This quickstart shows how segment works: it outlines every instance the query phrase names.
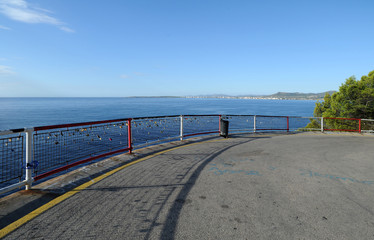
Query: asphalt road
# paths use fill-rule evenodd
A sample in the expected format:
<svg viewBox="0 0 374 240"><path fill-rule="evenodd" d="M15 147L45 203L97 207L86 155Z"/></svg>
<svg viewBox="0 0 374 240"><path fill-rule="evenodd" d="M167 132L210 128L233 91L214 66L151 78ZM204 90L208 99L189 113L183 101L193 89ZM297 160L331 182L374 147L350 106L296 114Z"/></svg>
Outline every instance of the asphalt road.
<svg viewBox="0 0 374 240"><path fill-rule="evenodd" d="M341 239L374 239L374 137L357 135L310 134L309 133L284 135L239 135L223 140L218 140L189 145L158 155L123 169L80 191L49 209L7 235L4 239Z"/></svg>

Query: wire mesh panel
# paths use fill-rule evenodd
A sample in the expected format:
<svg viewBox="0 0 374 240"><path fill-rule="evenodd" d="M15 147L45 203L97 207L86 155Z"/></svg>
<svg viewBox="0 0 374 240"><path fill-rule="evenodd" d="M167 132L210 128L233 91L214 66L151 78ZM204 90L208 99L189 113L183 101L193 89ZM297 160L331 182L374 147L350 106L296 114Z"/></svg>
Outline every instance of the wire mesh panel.
<svg viewBox="0 0 374 240"><path fill-rule="evenodd" d="M359 132L360 130L360 119L348 118L324 118L324 130L329 131L344 131Z"/></svg>
<svg viewBox="0 0 374 240"><path fill-rule="evenodd" d="M127 121L121 121L102 124L98 124L86 126L72 127L61 129L44 130L35 132L33 137L34 145L34 159L38 167L34 170L39 174L45 172L49 169L61 166L100 154L110 152L128 147L128 125Z"/></svg>
<svg viewBox="0 0 374 240"><path fill-rule="evenodd" d="M217 132L218 134L219 128L219 115L185 115L183 119L183 125L184 131L183 131L185 136L192 135L196 135L206 133L210 133Z"/></svg>
<svg viewBox="0 0 374 240"><path fill-rule="evenodd" d="M232 132L253 132L254 128L254 116L252 115L227 115L222 118L229 121L229 131Z"/></svg>
<svg viewBox="0 0 374 240"><path fill-rule="evenodd" d="M23 175L24 167L24 137L23 133L18 135L0 136L0 163L1 169L0 184L16 179L20 180Z"/></svg>
<svg viewBox="0 0 374 240"><path fill-rule="evenodd" d="M131 127L132 127L132 138L134 146L138 146L150 143L159 141L178 137L180 134L180 117L163 117L161 118L145 118L133 119Z"/></svg>
<svg viewBox="0 0 374 240"><path fill-rule="evenodd" d="M289 117L289 130L292 131L320 131L321 129L321 122L320 118L314 117Z"/></svg>
<svg viewBox="0 0 374 240"><path fill-rule="evenodd" d="M372 119L361 119L361 131L364 132L368 132L373 133L374 131L374 120Z"/></svg>
<svg viewBox="0 0 374 240"><path fill-rule="evenodd" d="M287 130L288 128L288 124L287 117L285 116L256 116L256 130L263 131L268 131L283 130Z"/></svg>

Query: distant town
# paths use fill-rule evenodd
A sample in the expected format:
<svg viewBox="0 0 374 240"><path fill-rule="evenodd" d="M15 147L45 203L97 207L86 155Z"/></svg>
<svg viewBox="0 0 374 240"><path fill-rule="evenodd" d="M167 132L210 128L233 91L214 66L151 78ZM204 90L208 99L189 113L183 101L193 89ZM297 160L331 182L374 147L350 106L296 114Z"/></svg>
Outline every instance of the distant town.
<svg viewBox="0 0 374 240"><path fill-rule="evenodd" d="M292 93L286 92L280 92L270 95L244 95L234 96L221 94L207 95L185 96L135 96L129 98L208 98L231 99L259 99L282 100L323 100L323 99L326 94L327 93L331 95L336 91L326 91L328 92L316 93L308 93L290 92Z"/></svg>

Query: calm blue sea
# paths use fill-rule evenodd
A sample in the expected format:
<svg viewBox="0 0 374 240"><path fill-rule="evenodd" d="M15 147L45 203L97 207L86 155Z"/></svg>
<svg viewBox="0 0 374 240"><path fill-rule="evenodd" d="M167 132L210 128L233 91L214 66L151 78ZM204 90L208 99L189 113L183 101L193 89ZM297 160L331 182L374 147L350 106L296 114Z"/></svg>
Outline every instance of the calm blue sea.
<svg viewBox="0 0 374 240"><path fill-rule="evenodd" d="M286 116L304 116L308 117L312 116L315 105L315 101L305 100L268 100L246 99L204 99L170 98L0 98L0 130L17 128L41 126L57 124L104 120L132 117L191 114L246 114Z"/></svg>

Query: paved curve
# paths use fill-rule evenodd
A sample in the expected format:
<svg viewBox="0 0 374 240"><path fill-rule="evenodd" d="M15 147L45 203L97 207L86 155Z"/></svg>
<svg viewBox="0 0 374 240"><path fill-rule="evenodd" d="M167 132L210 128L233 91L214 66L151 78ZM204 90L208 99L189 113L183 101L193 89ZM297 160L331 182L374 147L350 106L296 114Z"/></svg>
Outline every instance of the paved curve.
<svg viewBox="0 0 374 240"><path fill-rule="evenodd" d="M374 239L374 137L350 135L293 134L291 135L238 135L226 140L209 142L180 148L157 156L124 169L74 195L38 216L5 237L5 239L255 239Z"/></svg>

